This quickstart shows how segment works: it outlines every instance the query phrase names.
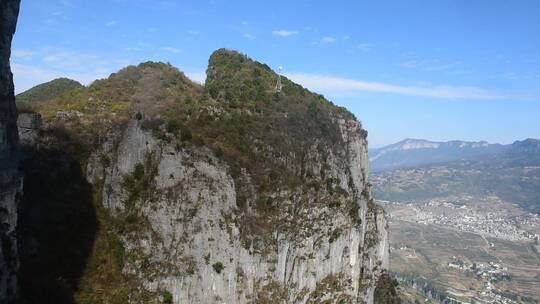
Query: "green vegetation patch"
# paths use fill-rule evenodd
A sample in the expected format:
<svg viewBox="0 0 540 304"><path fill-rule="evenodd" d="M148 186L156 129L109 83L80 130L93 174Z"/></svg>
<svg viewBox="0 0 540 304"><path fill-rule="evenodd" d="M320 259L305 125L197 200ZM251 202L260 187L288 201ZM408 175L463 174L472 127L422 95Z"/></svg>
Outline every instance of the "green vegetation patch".
<svg viewBox="0 0 540 304"><path fill-rule="evenodd" d="M212 266L215 272L219 274L222 272L225 267L224 266L221 262L217 262L212 265Z"/></svg>
<svg viewBox="0 0 540 304"><path fill-rule="evenodd" d="M59 78L36 86L26 91L21 93L16 96L16 101L18 105L21 104L21 105L25 104L30 106L33 104L40 102L45 102L55 98L61 95L66 92L77 89L85 87L77 81L66 78Z"/></svg>

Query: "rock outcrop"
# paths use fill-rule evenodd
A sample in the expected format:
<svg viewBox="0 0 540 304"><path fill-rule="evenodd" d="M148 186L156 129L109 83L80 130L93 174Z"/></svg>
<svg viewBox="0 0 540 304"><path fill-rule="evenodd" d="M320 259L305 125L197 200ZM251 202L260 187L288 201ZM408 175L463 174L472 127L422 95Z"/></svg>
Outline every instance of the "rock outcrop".
<svg viewBox="0 0 540 304"><path fill-rule="evenodd" d="M20 144L23 145L31 146L35 144L37 139L39 135L40 129L42 125L42 119L40 113L21 113L18 115L17 124Z"/></svg>
<svg viewBox="0 0 540 304"><path fill-rule="evenodd" d="M228 104L235 103L232 113L239 113L244 120L235 132L243 133L242 150L227 151L230 140L223 137L238 135L225 133L216 144L196 142L193 137L206 131L200 129L195 136L187 127L175 127L170 121L165 128L148 128L152 117L145 112L134 115L125 128L111 131L105 142L89 159L87 171L89 180L101 191L102 203L112 214L126 251L126 258L123 271L138 282L138 292L132 293L130 300L144 302L161 295L176 303L373 303L378 280L388 267L388 233L384 211L373 202L368 176L367 133L354 116L285 79L283 93L273 93L273 101L264 99L265 92L253 90L254 100L263 95L258 106L249 111L243 99L249 100L250 83L239 75L264 75L268 70L244 56L227 50L219 50L211 57L206 88L212 97L226 104L214 104L201 110L211 115L206 124L222 121L224 128L232 123L227 117ZM252 82L273 87L274 73ZM257 123L265 125L261 130L251 124ZM179 126L189 125L191 121L180 121ZM192 121L200 114L191 112ZM300 122L304 130L293 125ZM268 115L278 115L270 121Z"/></svg>
<svg viewBox="0 0 540 304"><path fill-rule="evenodd" d="M299 208L291 213L283 209L278 222L284 225L294 224L290 232L278 226L271 227L270 243L260 248L252 243L246 246L242 234L248 224L237 210L238 186L229 172L228 165L208 149L178 148L161 141L141 128L141 123L133 120L117 142L109 141L100 152L95 154L89 166L90 177L96 184L103 183L103 204L119 218L125 216L129 209L133 210L133 225L123 239L133 259L126 266L124 271L137 277L145 290L158 293L171 292L174 303L320 303L373 303L374 290L379 277L388 266L388 246L386 221L382 209L373 203L367 181L367 144L364 132L356 120L338 119L341 135L345 143L336 155L329 151L318 151L314 146L308 153L310 171L318 172L327 165L326 178L337 181L336 187L354 197L349 209L326 194L298 189L285 189L272 195L273 200L283 202L287 208ZM126 190L126 178L138 170L145 171L149 179L150 195L143 199L133 198L133 189ZM110 155L113 162L107 167L100 165L104 155ZM244 172L242 178L248 187L255 188L250 176ZM305 206L301 201L302 194L307 201ZM326 162L321 161L326 152Z"/></svg>
<svg viewBox="0 0 540 304"><path fill-rule="evenodd" d="M0 237L1 241L0 252L0 303L10 303L15 300L17 283L16 272L18 267L16 234L17 216L17 202L19 198L22 184L18 166L18 148L17 117L15 103L13 80L9 62L11 51L11 42L16 26L20 0L2 0L0 4Z"/></svg>
<svg viewBox="0 0 540 304"><path fill-rule="evenodd" d="M376 295L393 294L378 290L392 285L381 281L388 266L388 234L384 211L373 202L368 176L367 133L352 114L283 77L281 93L274 90L277 76L269 67L234 51L220 49L211 56L204 87L192 82L175 68L167 64L148 62L125 68L105 79L37 105L36 110L43 115L44 125L37 140L36 150L61 152L81 166L64 166L51 157L50 175L28 174L36 187L55 178L59 181L50 186L53 190L38 196L54 195L48 199L53 207L59 196L85 197L94 205L98 228L90 256L78 255L77 261L89 261L83 272L74 274L62 269L53 276L73 278L64 287L78 286L72 296L81 302L154 303L374 303ZM52 166L79 172L80 167L92 187L81 183L68 189L62 186L64 172ZM89 228L81 231L95 231L94 221L77 220L80 199L66 199L68 222L88 223ZM77 119L69 119L57 114L67 110L78 112ZM30 215L39 214L30 198L25 201ZM45 296L48 291L41 282L36 288ZM21 214L22 221L35 222L34 218ZM33 279L31 269L22 278ZM84 239L94 241L94 235L90 233ZM50 277L43 271L43 281ZM39 232L39 226L30 230Z"/></svg>

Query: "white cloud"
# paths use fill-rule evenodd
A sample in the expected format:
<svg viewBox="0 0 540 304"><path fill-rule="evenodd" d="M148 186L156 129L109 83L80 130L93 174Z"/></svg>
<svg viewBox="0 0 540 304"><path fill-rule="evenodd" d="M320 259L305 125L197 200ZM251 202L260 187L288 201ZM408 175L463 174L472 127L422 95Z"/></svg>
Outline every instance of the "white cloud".
<svg viewBox="0 0 540 304"><path fill-rule="evenodd" d="M336 40L336 38L328 36L321 38L321 42L324 43L334 43Z"/></svg>
<svg viewBox="0 0 540 304"><path fill-rule="evenodd" d="M206 79L206 73L204 72L186 72L185 75L191 80L200 84L204 84Z"/></svg>
<svg viewBox="0 0 540 304"><path fill-rule="evenodd" d="M75 70L80 69L82 70L97 66L100 67L109 67L112 65L116 65L125 63L125 60L112 60L111 58L89 53L81 53L70 51L46 50L42 51L41 58L42 63L56 69Z"/></svg>
<svg viewBox="0 0 540 304"><path fill-rule="evenodd" d="M255 36L247 33L242 35L244 36L243 37L250 40L255 40L256 38Z"/></svg>
<svg viewBox="0 0 540 304"><path fill-rule="evenodd" d="M50 13L50 15L53 17L51 18L60 19L67 20L67 16L65 15L63 11L55 11Z"/></svg>
<svg viewBox="0 0 540 304"><path fill-rule="evenodd" d="M299 32L298 31L290 30L276 30L278 31L273 31L272 34L275 35L283 37L287 37L299 34Z"/></svg>
<svg viewBox="0 0 540 304"><path fill-rule="evenodd" d="M43 23L48 26L51 25L57 25L58 23L58 21L54 19L45 19Z"/></svg>
<svg viewBox="0 0 540 304"><path fill-rule="evenodd" d="M200 33L200 31L197 31L191 30L187 32L189 35L199 35Z"/></svg>
<svg viewBox="0 0 540 304"><path fill-rule="evenodd" d="M57 67L66 67L73 68L86 67L90 63L101 65L106 65L110 63L103 58L93 54L83 53L77 53L69 51L57 51L49 50L43 53L42 61L47 64L53 64Z"/></svg>
<svg viewBox="0 0 540 304"><path fill-rule="evenodd" d="M108 77L110 75L111 71L102 68L86 71L82 73L72 72L64 72L56 70L14 63L11 66L13 72L15 85L15 90L16 94L24 91L38 84L52 80L61 77L67 77L78 81L86 85L87 85L97 79Z"/></svg>
<svg viewBox="0 0 540 304"><path fill-rule="evenodd" d="M425 71L442 71L450 69L462 63L458 61L448 63L442 61L438 59L426 59L424 60L409 60L404 62L399 65L402 67L412 69L417 69Z"/></svg>
<svg viewBox="0 0 540 304"><path fill-rule="evenodd" d="M361 44L357 44L356 47L358 49L365 52L369 51L371 49L371 45L368 43L359 43Z"/></svg>
<svg viewBox="0 0 540 304"><path fill-rule="evenodd" d="M336 42L338 40L334 37L328 36L326 36L316 41L311 42L311 44L317 46L317 45L326 44L331 44Z"/></svg>
<svg viewBox="0 0 540 304"><path fill-rule="evenodd" d="M531 72L519 73L520 74L513 72L509 72L501 74L492 76L495 78L500 78L505 79L518 81L523 80L529 81L532 80L536 80L540 79L540 73Z"/></svg>
<svg viewBox="0 0 540 304"><path fill-rule="evenodd" d="M11 54L13 58L22 59L28 59L33 57L34 56L34 52L29 50L17 50L15 49L14 51L13 49Z"/></svg>
<svg viewBox="0 0 540 304"><path fill-rule="evenodd" d="M110 21L105 24L105 26L110 27L118 24L118 22L114 20Z"/></svg>
<svg viewBox="0 0 540 304"><path fill-rule="evenodd" d="M130 60L123 58L117 58L89 53L80 53L69 50L49 49L45 48L37 50L14 50L14 56L12 57L11 64L14 76L16 92L18 93L38 84L60 77L66 77L74 79L82 83L87 84L97 79L106 77L115 71L130 64ZM24 56L34 56L28 60Z"/></svg>
<svg viewBox="0 0 540 304"><path fill-rule="evenodd" d="M413 86L407 86L342 78L333 76L307 74L303 73L290 73L285 75L292 80L303 85L312 90L334 94L353 94L357 92L363 91L385 93L402 95L417 96L445 99L482 100L494 100L509 99L513 97L476 87L468 86L435 85Z"/></svg>
<svg viewBox="0 0 540 304"><path fill-rule="evenodd" d="M180 51L179 49L172 47L162 47L160 50L172 53L179 53Z"/></svg>

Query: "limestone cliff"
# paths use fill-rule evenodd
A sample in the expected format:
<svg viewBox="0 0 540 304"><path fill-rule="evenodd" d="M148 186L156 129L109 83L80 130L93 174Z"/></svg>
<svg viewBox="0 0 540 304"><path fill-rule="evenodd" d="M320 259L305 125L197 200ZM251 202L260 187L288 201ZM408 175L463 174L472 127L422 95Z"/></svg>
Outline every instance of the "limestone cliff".
<svg viewBox="0 0 540 304"><path fill-rule="evenodd" d="M227 151L232 142L221 137L193 143L192 130L187 127L176 129L170 126L156 130L144 126L154 118L141 106L125 128L111 132L106 142L91 157L87 171L91 181L102 190L103 203L120 223L122 238L128 257L123 270L140 282L141 290L133 299L145 299L150 294L172 296L172 303L321 303L327 301L334 303L373 303L374 289L380 276L388 266L388 247L386 223L382 209L373 203L370 186L367 182L368 164L366 132L351 114L328 103L321 97L308 92L285 79L283 93L271 93L272 82L276 79L268 69L235 52L220 49L210 60L206 89L217 102L211 106L202 107L178 124L185 126L205 113L207 125L216 122L217 128L233 123L228 116L241 115L242 125L233 131L243 133L240 151ZM243 74L250 75L269 74L251 81L261 84L266 91L255 88L251 97ZM242 129L261 122L263 128ZM245 105L255 98L253 109ZM297 130L305 127L317 130ZM223 133L222 137L237 136ZM263 94L270 94L267 101Z"/></svg>
<svg viewBox="0 0 540 304"><path fill-rule="evenodd" d="M133 227L127 228L123 241L132 258L124 270L138 278L147 291L171 292L175 303L321 303L326 300L337 303L373 303L374 288L382 271L388 267L388 251L386 223L382 209L372 203L367 178L367 160L365 135L357 121L337 118L345 145L336 152L320 151L314 145L307 153L306 170L317 173L311 178L335 181L334 187L350 198L350 206L325 190L296 188L282 189L269 196L281 208L268 232L267 243L258 247L254 242L244 243L242 234L249 224L257 226L258 222L248 223L238 209L237 184L229 172L230 168L209 149L188 147L178 148L160 140L141 128L141 123L133 119L117 143L109 142L92 160L89 172L96 183L103 183L103 202L117 217L132 216ZM131 189L126 191L125 178L132 175L142 163L149 180L146 186L152 189L148 196L133 200ZM244 187L255 188L248 173L243 172ZM104 155L111 155L113 160L107 168L99 164ZM320 176L322 166L326 166L325 177ZM254 193L253 204L262 197Z"/></svg>
<svg viewBox="0 0 540 304"><path fill-rule="evenodd" d="M49 259L42 243L38 248L41 252L24 252L24 274L26 290L46 296L51 288L43 288L52 277L66 277L67 282L50 284L70 291L75 302L116 303L373 303L379 283L388 265L388 246L386 220L382 209L373 202L368 176L367 133L352 114L282 76L282 92L274 92L277 76L269 67L234 51L222 49L211 55L204 87L192 82L175 68L167 64L150 62L128 67L86 88L76 89L36 106L44 122L38 137L32 137L36 152L49 151L37 165L50 164L44 169L33 168L26 174L37 192L44 185L55 195L48 200L46 191L37 197L58 207L58 197L69 197L54 212L66 215L66 226L44 219L45 226L59 234L63 226L72 227L64 232L77 242L75 229L82 229L93 248L90 253L68 255L57 244L41 234L40 227L33 227L23 234L27 244L53 242ZM25 196L22 217L29 226L44 215L31 197ZM88 263L80 272L49 270L42 261L64 264L71 259ZM77 161L94 190L89 198L87 185L79 179L77 170L65 160ZM87 210L89 204L77 205L81 201L94 203L97 232L90 212L85 217L73 210ZM37 267L44 283L33 284ZM61 178L68 173L72 182Z"/></svg>
<svg viewBox="0 0 540 304"><path fill-rule="evenodd" d="M42 121L40 113L19 113L17 120L18 133L19 137L20 145L27 145L31 146L35 144L37 139L39 135L39 131L42 125Z"/></svg>
<svg viewBox="0 0 540 304"><path fill-rule="evenodd" d="M17 203L21 189L21 178L18 168L18 141L16 121L17 117L15 106L14 87L9 61L11 52L11 41L15 31L19 8L19 0L2 0L0 4L0 236L1 240L0 253L0 303L7 303L14 302L17 284L16 273L18 267L16 234L17 216Z"/></svg>

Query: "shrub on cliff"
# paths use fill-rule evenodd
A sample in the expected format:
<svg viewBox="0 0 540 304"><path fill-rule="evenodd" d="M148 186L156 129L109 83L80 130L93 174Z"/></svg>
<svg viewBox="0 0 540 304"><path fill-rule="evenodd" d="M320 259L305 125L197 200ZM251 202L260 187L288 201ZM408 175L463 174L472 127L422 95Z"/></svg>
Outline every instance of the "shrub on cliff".
<svg viewBox="0 0 540 304"><path fill-rule="evenodd" d="M384 273L379 279L376 286L374 298L374 302L380 304L400 304L401 301L397 293L396 289L398 285L397 281L388 274Z"/></svg>
<svg viewBox="0 0 540 304"><path fill-rule="evenodd" d="M221 262L217 262L212 265L212 266L215 272L219 274L221 273L224 268L224 266Z"/></svg>
<svg viewBox="0 0 540 304"><path fill-rule="evenodd" d="M173 296L169 291L165 291L163 294L163 304L172 304L173 302Z"/></svg>

